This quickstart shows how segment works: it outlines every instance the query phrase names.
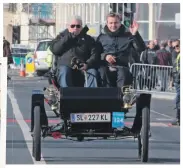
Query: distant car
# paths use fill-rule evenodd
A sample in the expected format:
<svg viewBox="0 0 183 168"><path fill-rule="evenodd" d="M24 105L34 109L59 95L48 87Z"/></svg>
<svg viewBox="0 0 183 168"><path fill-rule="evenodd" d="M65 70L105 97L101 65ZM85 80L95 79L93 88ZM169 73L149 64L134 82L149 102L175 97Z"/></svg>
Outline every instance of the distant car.
<svg viewBox="0 0 183 168"><path fill-rule="evenodd" d="M35 65L36 71L38 76L40 76L47 72L49 69L47 62L46 64L47 50L51 43L52 39L45 39L47 40L43 40L39 41L39 42L35 50L34 55L35 61Z"/></svg>

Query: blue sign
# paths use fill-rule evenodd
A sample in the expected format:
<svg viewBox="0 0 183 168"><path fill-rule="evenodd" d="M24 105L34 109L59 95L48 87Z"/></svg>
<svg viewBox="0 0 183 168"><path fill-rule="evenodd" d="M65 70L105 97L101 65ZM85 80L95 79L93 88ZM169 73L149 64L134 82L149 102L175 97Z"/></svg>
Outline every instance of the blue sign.
<svg viewBox="0 0 183 168"><path fill-rule="evenodd" d="M115 128L123 128L124 126L124 112L113 112L112 115L112 127Z"/></svg>
<svg viewBox="0 0 183 168"><path fill-rule="evenodd" d="M28 63L32 63L33 59L30 57L28 57L27 60Z"/></svg>

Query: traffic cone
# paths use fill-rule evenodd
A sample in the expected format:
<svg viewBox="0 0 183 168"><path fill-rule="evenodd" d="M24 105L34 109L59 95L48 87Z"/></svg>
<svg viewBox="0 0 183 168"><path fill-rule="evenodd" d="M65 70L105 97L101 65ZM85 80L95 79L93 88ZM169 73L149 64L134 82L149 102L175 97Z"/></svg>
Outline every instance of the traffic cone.
<svg viewBox="0 0 183 168"><path fill-rule="evenodd" d="M25 69L23 62L23 60L21 60L20 71L20 75L21 77L25 77L26 76Z"/></svg>

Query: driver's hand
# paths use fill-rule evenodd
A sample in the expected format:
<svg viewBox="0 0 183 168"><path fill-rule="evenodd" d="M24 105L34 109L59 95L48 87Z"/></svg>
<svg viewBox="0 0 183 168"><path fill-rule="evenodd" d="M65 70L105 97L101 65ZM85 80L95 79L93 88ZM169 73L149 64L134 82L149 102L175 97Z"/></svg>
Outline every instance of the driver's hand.
<svg viewBox="0 0 183 168"><path fill-rule="evenodd" d="M116 61L116 57L115 57L111 55L107 55L106 57L106 61L110 63L111 64L115 63Z"/></svg>
<svg viewBox="0 0 183 168"><path fill-rule="evenodd" d="M81 63L80 66L81 66L80 70L86 71L88 68L87 64L83 63Z"/></svg>

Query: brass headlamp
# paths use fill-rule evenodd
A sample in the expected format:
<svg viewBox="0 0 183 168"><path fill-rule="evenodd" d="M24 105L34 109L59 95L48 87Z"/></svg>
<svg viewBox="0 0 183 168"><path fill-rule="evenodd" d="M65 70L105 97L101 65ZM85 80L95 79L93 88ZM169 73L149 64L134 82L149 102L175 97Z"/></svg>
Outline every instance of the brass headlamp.
<svg viewBox="0 0 183 168"><path fill-rule="evenodd" d="M129 86L123 86L121 90L123 95L123 101L124 107L123 108L127 109L131 109L132 107L132 103L131 103L134 96L131 90L131 87Z"/></svg>

